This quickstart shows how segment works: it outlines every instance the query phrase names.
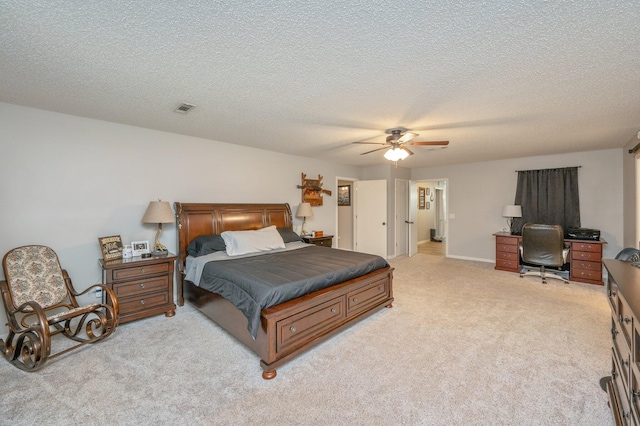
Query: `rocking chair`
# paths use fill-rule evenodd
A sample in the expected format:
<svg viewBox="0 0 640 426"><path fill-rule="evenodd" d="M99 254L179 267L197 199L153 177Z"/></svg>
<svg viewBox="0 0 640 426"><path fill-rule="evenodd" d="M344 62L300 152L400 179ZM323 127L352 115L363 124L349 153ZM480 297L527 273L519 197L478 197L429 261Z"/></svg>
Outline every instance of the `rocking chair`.
<svg viewBox="0 0 640 426"><path fill-rule="evenodd" d="M100 284L93 285L81 293L76 292L66 270L61 268L57 255L50 247L31 245L16 248L8 252L3 259L3 267L6 281L0 281L0 289L8 321L9 333L5 341L0 338L0 352L16 367L26 371L35 371L42 367L47 360L63 354L88 343L95 343L109 336L117 327L119 310L117 299L110 289ZM86 306L79 306L75 298L84 295L96 288L101 288L106 296L107 304L93 303ZM79 343L51 355L51 336L61 334Z"/></svg>

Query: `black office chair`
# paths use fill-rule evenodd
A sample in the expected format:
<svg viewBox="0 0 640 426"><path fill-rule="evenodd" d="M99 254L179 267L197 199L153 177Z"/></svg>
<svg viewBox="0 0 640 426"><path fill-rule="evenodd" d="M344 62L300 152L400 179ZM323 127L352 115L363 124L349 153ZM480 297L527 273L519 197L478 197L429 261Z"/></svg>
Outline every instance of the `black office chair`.
<svg viewBox="0 0 640 426"><path fill-rule="evenodd" d="M542 283L546 284L547 272L551 273L550 277L561 279L568 284L569 270L563 270L563 266L567 263L567 259L569 254L569 248L565 247L564 242L564 235L563 228L559 225L551 225L526 223L522 229L522 242L520 246L521 256L520 278L531 271L533 271L542 278Z"/></svg>

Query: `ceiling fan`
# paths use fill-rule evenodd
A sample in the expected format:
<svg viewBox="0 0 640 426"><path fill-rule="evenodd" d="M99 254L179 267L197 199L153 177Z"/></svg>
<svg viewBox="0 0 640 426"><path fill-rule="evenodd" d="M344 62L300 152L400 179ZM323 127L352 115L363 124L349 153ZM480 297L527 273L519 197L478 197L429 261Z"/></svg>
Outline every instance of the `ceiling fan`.
<svg viewBox="0 0 640 426"><path fill-rule="evenodd" d="M364 141L352 142L355 144L367 144L384 145L380 148L377 148L373 150L362 153L361 155L363 155L386 149L385 158L391 161L396 162L414 154L407 146L447 146L450 141L412 141L418 134L410 131L402 126L385 130L388 135L385 142L370 142Z"/></svg>

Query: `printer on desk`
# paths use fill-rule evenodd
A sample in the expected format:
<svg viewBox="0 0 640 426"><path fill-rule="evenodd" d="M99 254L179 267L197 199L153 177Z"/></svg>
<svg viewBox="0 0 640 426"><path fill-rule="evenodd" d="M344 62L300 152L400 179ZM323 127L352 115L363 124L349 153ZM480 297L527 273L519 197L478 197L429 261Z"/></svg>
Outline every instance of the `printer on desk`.
<svg viewBox="0 0 640 426"><path fill-rule="evenodd" d="M599 241L600 239L600 230L585 228L568 228L567 231L566 239L586 240Z"/></svg>

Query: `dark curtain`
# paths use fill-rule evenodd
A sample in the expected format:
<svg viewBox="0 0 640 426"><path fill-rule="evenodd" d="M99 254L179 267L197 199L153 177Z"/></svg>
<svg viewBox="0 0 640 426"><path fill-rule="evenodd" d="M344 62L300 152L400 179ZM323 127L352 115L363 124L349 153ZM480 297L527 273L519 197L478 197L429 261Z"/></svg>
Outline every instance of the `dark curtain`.
<svg viewBox="0 0 640 426"><path fill-rule="evenodd" d="M580 227L580 219L578 181L578 167L536 170L518 171L518 177L515 204L522 206L522 218L513 218L513 231L519 233L525 223L556 224L561 225L566 233L568 228Z"/></svg>

